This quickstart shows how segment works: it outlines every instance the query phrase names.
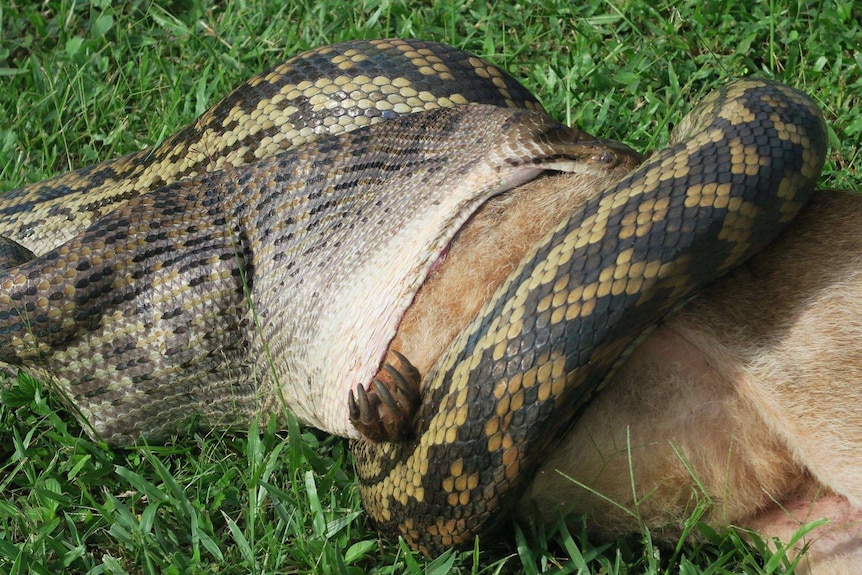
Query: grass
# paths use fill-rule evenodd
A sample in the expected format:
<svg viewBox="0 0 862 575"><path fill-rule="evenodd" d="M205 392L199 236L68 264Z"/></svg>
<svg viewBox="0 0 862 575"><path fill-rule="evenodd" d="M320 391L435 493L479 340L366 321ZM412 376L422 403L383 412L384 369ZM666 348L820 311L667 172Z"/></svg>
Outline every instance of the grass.
<svg viewBox="0 0 862 575"><path fill-rule="evenodd" d="M770 76L815 95L831 126L831 148L823 185L858 189L862 162L862 12L853 0L826 2L762 2L746 7L730 0L675 2L604 0L504 3L472 1L430 2L244 1L206 4L197 0L109 2L0 0L0 191L156 143L185 124L250 75L309 47L360 37L415 36L443 41L475 52L506 68L538 95L552 115L601 136L618 138L643 151L659 148L693 99L728 78L753 74ZM605 544L589 540L581 530L515 531L509 552L469 551L426 561L396 541L379 540L362 515L346 443L296 426L283 433L262 423L245 434L193 433L167 445L115 450L89 440L59 400L24 375L1 397L0 419L0 572L5 573L501 573L774 573L789 566L782 554L772 555L761 542L746 546L735 533L714 533L692 519L687 527L701 533L700 543L654 546L649 532Z"/></svg>

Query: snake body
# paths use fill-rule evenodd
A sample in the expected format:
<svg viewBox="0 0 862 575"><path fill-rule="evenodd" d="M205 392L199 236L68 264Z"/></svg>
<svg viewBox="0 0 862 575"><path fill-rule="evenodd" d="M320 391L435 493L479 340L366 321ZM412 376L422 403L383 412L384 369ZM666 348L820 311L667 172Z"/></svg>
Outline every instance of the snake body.
<svg viewBox="0 0 862 575"><path fill-rule="evenodd" d="M257 75L232 91L194 122L156 146L4 193L0 204L0 236L10 239L40 255L58 246L132 198L170 183L227 167L245 165L329 135L342 133L401 115L455 105L478 104L543 111L535 97L508 74L484 60L444 44L415 40L391 39L346 42L302 53Z"/></svg>
<svg viewBox="0 0 862 575"><path fill-rule="evenodd" d="M0 362L46 370L99 436L113 443L128 443L140 435L163 440L191 412L205 417L211 425L248 421L256 414L279 413L287 405L304 422L345 436L351 432L344 403L334 403L332 389L348 390L372 379L409 301L455 233L487 198L535 177L545 167L576 168L581 153L591 154L598 144L536 112L485 106L468 106L422 112L309 144L248 166L205 174L140 195L52 251L0 275Z"/></svg>
<svg viewBox="0 0 862 575"><path fill-rule="evenodd" d="M399 310L419 283L448 239L482 200L547 168L578 169L584 138L538 113L471 106L421 113L300 146L297 150L246 167L195 176L141 195L151 185L204 169L201 163L167 177L139 178L149 168L105 169L118 176L92 179L87 172L12 195L1 232L41 255L0 275L0 360L49 371L98 432L120 442L168 431L180 415L205 403L209 418L247 418L294 385L327 385L331 380L306 366L370 352L373 367L385 348L352 348L350 337L385 342L388 335L368 334L361 327L394 330ZM821 114L806 95L772 82L749 79L723 87L697 106L677 130L678 141L566 219L539 243L424 378L423 398L410 441L354 445L364 506L383 530L400 534L426 554L468 541L487 530L520 492L536 464L639 336L672 308L771 240L809 198L825 157L826 131ZM51 218L85 212L83 190L113 179L106 192L116 206L84 231L68 232L43 256L40 236L53 237ZM348 315L359 302L379 296L368 285L397 285L382 298L394 305L331 329L330 317ZM394 264L396 278L361 282L366 291L349 286ZM149 155L157 165L185 166L161 147ZM406 249L409 237L425 228L429 247ZM31 237L20 222L31 207L39 214ZM386 224L391 217L406 222L407 234L394 236ZM333 344L314 355L305 349L322 340ZM169 140L182 154L193 149L181 140ZM372 44L350 44L361 58ZM360 236L362 251L344 247ZM209 136L226 151L227 137ZM138 166L137 155L119 166ZM342 298L333 304L320 295Z"/></svg>
<svg viewBox="0 0 862 575"><path fill-rule="evenodd" d="M154 441L175 433L189 415L201 416L211 425L241 424L257 414L283 415L285 405L303 422L343 436L358 437L343 400L348 390L372 380L405 308L451 237L484 200L554 167L570 170L597 169L614 165L614 151L590 136L563 126L530 108L533 101L519 85L480 60L440 44L394 40L351 43L302 55L248 82L193 125L157 148L12 192L0 205L5 238L27 243L39 257L0 276L0 361L50 377L93 429L93 434L113 443L128 443L143 435ZM230 158L241 140L246 160L252 143L235 132L249 130L248 122L236 123L238 103L253 118L255 109L269 111L261 121L304 135L297 122L325 125L330 117L359 118L350 131L300 143L283 153L247 165L189 175L208 166L185 157L206 146L214 125L236 128L223 134L220 150ZM103 215L88 227L92 203L85 181L93 187ZM365 126L368 116L381 119L392 107L416 112ZM163 180L184 178L150 191L154 172ZM287 106L281 118L272 108L278 103ZM221 167L226 160L208 155L209 162ZM420 109L397 108L402 99ZM454 101L480 103L442 108ZM520 108L507 108L515 94ZM282 91L291 96L285 103L277 100ZM419 64L435 63L430 72Z"/></svg>

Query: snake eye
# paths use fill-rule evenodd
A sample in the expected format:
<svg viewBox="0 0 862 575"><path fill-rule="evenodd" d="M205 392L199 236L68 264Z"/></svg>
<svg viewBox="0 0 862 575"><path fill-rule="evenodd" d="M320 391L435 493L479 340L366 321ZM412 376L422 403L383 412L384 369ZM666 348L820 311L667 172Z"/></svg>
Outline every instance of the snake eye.
<svg viewBox="0 0 862 575"><path fill-rule="evenodd" d="M617 155L613 152L609 150L605 150L591 158L595 162L613 166L619 163Z"/></svg>

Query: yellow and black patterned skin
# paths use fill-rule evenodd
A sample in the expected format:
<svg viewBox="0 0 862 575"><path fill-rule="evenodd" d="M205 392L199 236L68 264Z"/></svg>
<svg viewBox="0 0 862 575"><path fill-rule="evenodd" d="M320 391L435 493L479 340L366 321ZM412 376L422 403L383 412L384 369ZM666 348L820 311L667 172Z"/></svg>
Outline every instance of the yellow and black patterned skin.
<svg viewBox="0 0 862 575"><path fill-rule="evenodd" d="M439 43L409 39L361 40L327 46L296 56L257 75L226 96L194 122L157 146L10 191L0 198L0 237L10 239L40 256L86 229L89 225L135 196L175 181L227 167L244 165L311 141L323 135L334 135L409 113L471 103L542 111L541 105L523 86L497 67L466 52Z"/></svg>
<svg viewBox="0 0 862 575"><path fill-rule="evenodd" d="M0 362L47 374L101 438L117 445L144 437L157 441L177 432L189 415L196 414L213 426L242 425L257 416L283 416L286 406L305 423L346 435L348 430L346 390L371 379L409 301L456 232L489 197L534 178L546 168L577 168L583 152L588 160L602 145L538 112L472 105L416 113L306 144L251 165L205 174L137 196L55 250L0 273ZM364 361L365 371L357 373L358 361Z"/></svg>
<svg viewBox="0 0 862 575"><path fill-rule="evenodd" d="M424 380L424 397L415 420L414 439L400 443L355 445L363 504L383 531L401 535L425 553L436 553L451 546L470 543L474 536L487 532L504 509L513 504L548 449L562 434L636 340L678 304L770 242L810 198L824 161L828 138L823 118L809 96L770 81L744 80L730 84L708 96L679 126L675 144L655 155L617 185L590 200L539 243L457 339Z"/></svg>
<svg viewBox="0 0 862 575"><path fill-rule="evenodd" d="M214 424L240 424L261 413L276 412L295 385L328 386L324 379L289 377L305 367L308 343L346 344L324 328L373 296L339 287L355 284L374 287L380 263L407 262L399 277L418 285L447 241L480 201L545 169L608 161L615 151L555 123L541 113L474 106L452 111L434 109L468 102L539 109L533 98L505 74L476 58L434 43L388 40L341 44L304 54L249 81L192 125L155 148L14 191L0 199L0 236L24 248L5 257L24 264L0 272L0 360L49 374L98 435L115 443L166 436L195 411ZM795 215L811 192L825 155L826 133L821 115L807 96L772 82L749 80L720 89L688 117L680 140L617 185L589 202L540 242L425 378L423 402L415 420L415 439L403 443L355 444L364 505L383 530L401 535L428 554L485 532L517 496L536 464L640 334L678 303L764 245ZM393 235L387 221L403 219L428 232L426 248L403 252L407 236ZM384 322L373 316L358 316L371 327ZM460 195L456 206L439 203L452 194ZM386 299L409 298L413 286ZM364 256L352 261L352 245L360 246Z"/></svg>
<svg viewBox="0 0 862 575"><path fill-rule="evenodd" d="M592 171L613 168L620 148L550 120L518 84L478 58L430 41L356 41L309 52L250 81L188 128L156 148L15 191L0 202L7 215L0 251L8 269L0 274L0 361L52 380L99 438L122 445L142 437L159 441L183 428L187 418L194 415L213 425L244 425L253 417L292 411L302 422L339 435L357 437L344 400L348 390L367 383L378 369L402 313L454 234L485 200L551 169ZM291 146L289 150L236 168L231 164ZM27 238L35 255L19 246ZM199 149L214 150L203 161ZM174 177L184 179L150 189Z"/></svg>

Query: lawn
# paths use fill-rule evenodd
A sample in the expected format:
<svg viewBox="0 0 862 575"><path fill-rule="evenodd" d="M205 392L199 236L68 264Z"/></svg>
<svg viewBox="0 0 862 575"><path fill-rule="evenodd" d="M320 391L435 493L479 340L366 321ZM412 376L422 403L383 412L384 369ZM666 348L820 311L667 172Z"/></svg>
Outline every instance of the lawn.
<svg viewBox="0 0 862 575"><path fill-rule="evenodd" d="M474 1L426 2L247 1L206 3L195 0L110 2L0 0L0 192L157 143L191 120L248 77L304 49L353 38L418 37L446 42L479 54L511 72L539 97L552 116L601 136L619 139L644 152L659 148L695 98L729 78L754 74L772 77L814 95L830 123L830 151L822 186L860 189L862 154L862 10L853 0L829 2L763 2L746 7L734 1L654 3L646 0L524 1L518 4ZM0 402L0 573L448 573L780 573L787 567L784 557L744 544L736 533L713 533L692 519L688 527L702 535L695 543L653 545L649 531L611 543L588 540L582 532L514 530L508 550L477 548L427 561L396 541L380 540L362 515L347 443L310 430L274 430L265 420L247 433L193 432L166 445L120 450L90 441L59 399L31 379L21 376Z"/></svg>

